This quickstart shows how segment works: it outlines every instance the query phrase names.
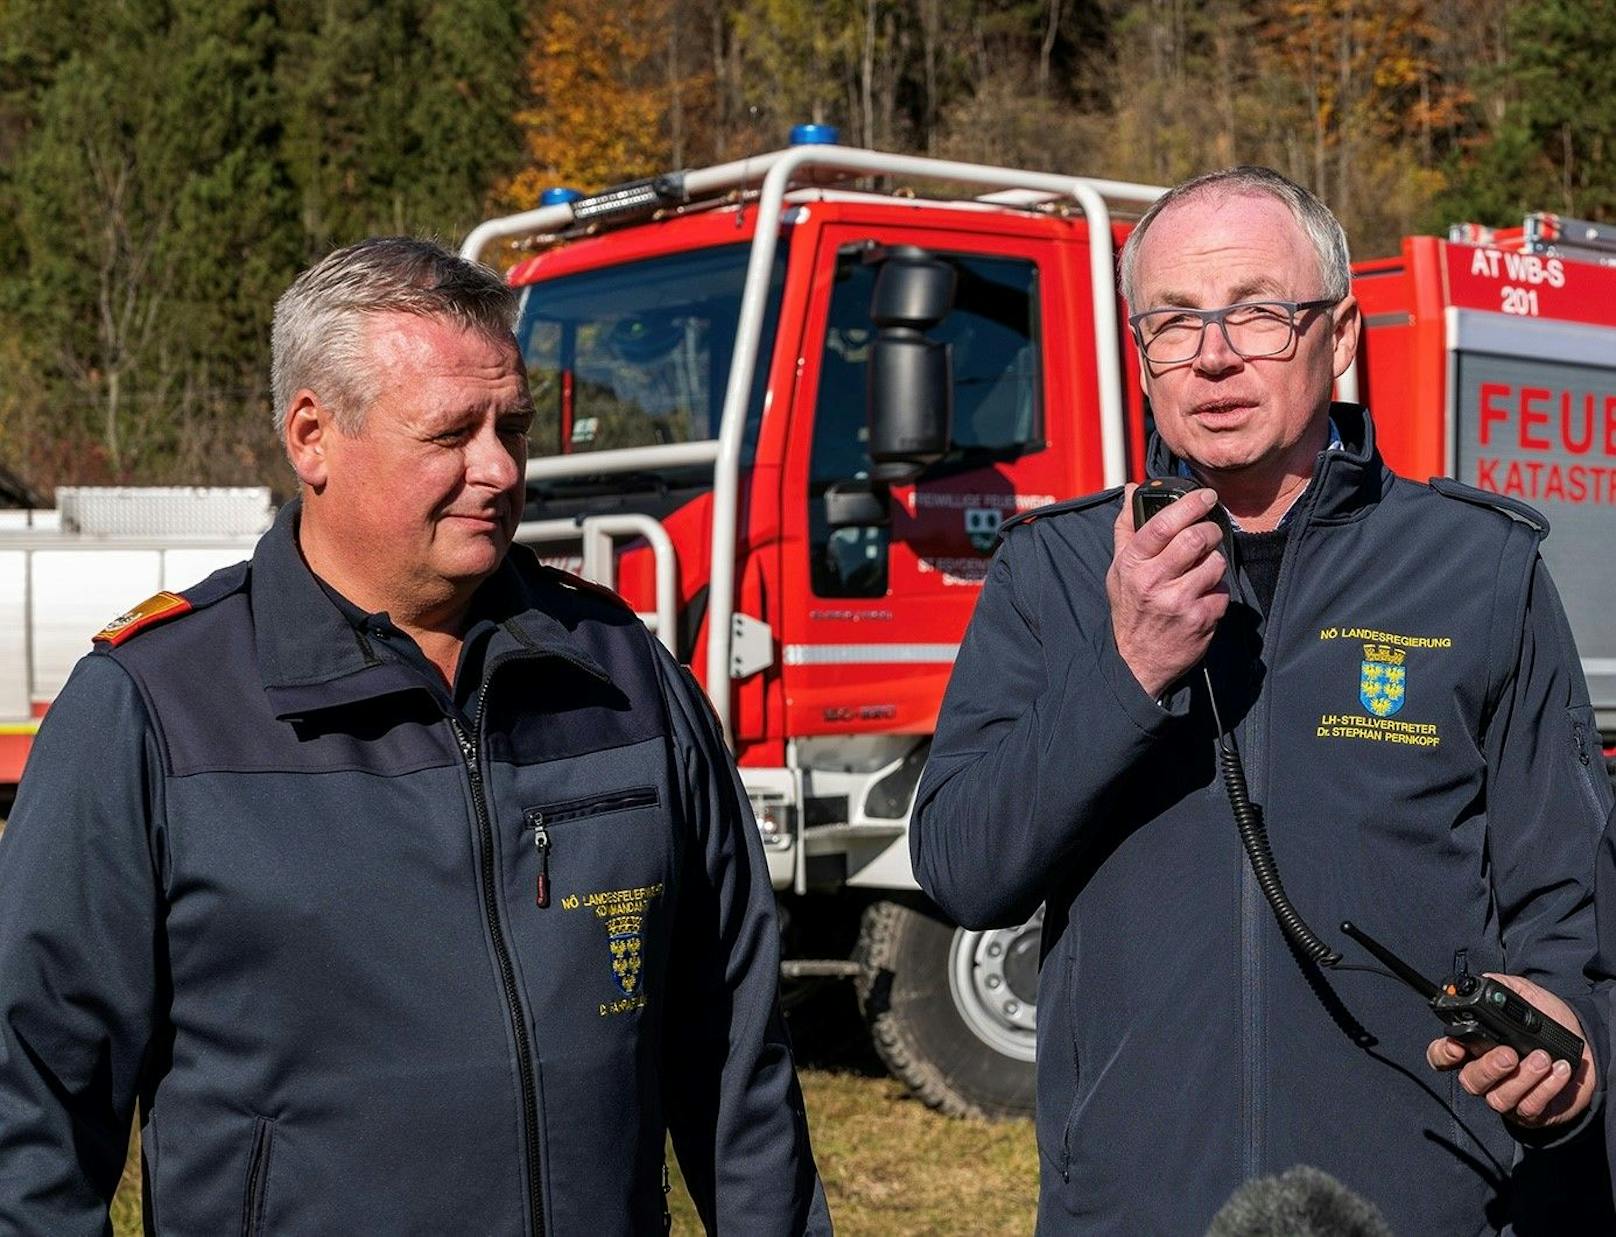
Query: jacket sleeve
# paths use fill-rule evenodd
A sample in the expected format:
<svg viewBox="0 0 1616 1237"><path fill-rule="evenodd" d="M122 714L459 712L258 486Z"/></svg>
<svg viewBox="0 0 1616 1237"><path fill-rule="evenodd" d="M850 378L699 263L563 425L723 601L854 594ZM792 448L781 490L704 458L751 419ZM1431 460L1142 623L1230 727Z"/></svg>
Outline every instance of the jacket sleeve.
<svg viewBox="0 0 1616 1237"><path fill-rule="evenodd" d="M831 1224L810 1146L804 1104L778 1002L779 944L773 896L762 846L745 791L698 685L658 646L659 663L671 717L674 748L684 782L685 840L681 890L674 929L673 994L666 1008L663 1079L668 1126L687 1187L708 1232L790 1236L831 1233Z"/></svg>
<svg viewBox="0 0 1616 1237"><path fill-rule="evenodd" d="M1485 738L1488 773L1488 842L1506 971L1526 977L1557 993L1576 1010L1595 1058L1602 1093L1609 1064L1604 1014L1590 992L1595 936L1594 882L1597 850L1613 800L1598 731L1572 635L1548 571L1538 558L1532 567L1513 671L1505 681ZM1580 1130L1587 1118L1548 1136L1523 1136L1527 1142L1561 1141Z"/></svg>
<svg viewBox="0 0 1616 1237"><path fill-rule="evenodd" d="M1506 680L1487 732L1489 848L1506 962L1509 969L1569 997L1584 987L1584 970L1595 934L1592 882L1596 849L1613 797L1604 769L1599 733L1569 626L1548 572L1539 559L1533 567L1513 675Z"/></svg>
<svg viewBox="0 0 1616 1237"><path fill-rule="evenodd" d="M1616 1036L1616 944L1616 807L1612 808L1600 840L1595 859L1594 882L1596 925L1596 950L1586 972L1593 989L1587 998L1570 1001L1593 1039L1602 1092L1608 1090L1608 1072L1616 1055L1612 1043ZM1606 1141L1612 1170L1616 1174L1616 1118L1607 1099L1605 1106Z"/></svg>
<svg viewBox="0 0 1616 1237"><path fill-rule="evenodd" d="M910 828L911 857L919 885L956 923L973 930L1023 922L1050 893L1049 885L1101 819L1114 788L1187 710L1187 693L1180 691L1164 707L1147 695L1115 647L1102 578L1061 581L1061 589L1081 593L1075 607L1041 604L1040 558L1033 528L1016 529L999 549L962 645L942 707L929 760L917 790ZM1087 619L1074 625L1065 617L1074 607ZM1058 612L1061 627L1041 630Z"/></svg>
<svg viewBox="0 0 1616 1237"><path fill-rule="evenodd" d="M43 722L0 845L0 1232L86 1234L110 1232L108 1210L125 1160L133 1110L153 1021L159 894L151 842L161 790L157 749L135 684L111 658L92 654L80 662Z"/></svg>

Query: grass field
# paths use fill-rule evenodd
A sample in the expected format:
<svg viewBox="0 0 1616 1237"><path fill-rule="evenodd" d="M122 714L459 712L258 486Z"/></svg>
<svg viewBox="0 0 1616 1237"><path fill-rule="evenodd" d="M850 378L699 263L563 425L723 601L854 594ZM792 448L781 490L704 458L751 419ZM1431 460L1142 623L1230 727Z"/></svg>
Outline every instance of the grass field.
<svg viewBox="0 0 1616 1237"><path fill-rule="evenodd" d="M838 1233L856 1237L916 1237L933 1234L1028 1234L1033 1227L1037 1183L1037 1158L1031 1122L986 1122L942 1117L909 1098L902 1087L879 1070L856 1025L849 988L827 990L792 1018L792 1033L804 1064L802 1079L816 1156ZM113 1212L115 1237L133 1237L141 1232L139 1154L132 1145L131 1158ZM702 1231L692 1203L676 1179L672 1200L675 1234L698 1234Z"/></svg>

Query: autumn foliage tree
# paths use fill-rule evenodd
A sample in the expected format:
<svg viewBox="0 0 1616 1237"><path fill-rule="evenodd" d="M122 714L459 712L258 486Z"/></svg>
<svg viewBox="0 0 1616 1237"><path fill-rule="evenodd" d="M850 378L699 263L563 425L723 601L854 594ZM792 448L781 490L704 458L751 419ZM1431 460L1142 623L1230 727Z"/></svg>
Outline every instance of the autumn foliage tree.
<svg viewBox="0 0 1616 1237"><path fill-rule="evenodd" d="M533 206L544 188L559 184L588 190L664 170L667 146L666 123L674 108L673 91L694 91L696 84L679 77L669 88L663 41L676 15L677 0L626 0L605 5L596 0L551 0L535 27L525 65L532 103L517 113L529 164L510 180L502 195L517 209Z"/></svg>
<svg viewBox="0 0 1616 1237"><path fill-rule="evenodd" d="M1412 230L1443 178L1432 162L1433 134L1450 122L1462 96L1455 84L1438 79L1434 48L1442 35L1425 0L1283 0L1273 8L1263 29L1260 61L1271 79L1287 83L1289 99L1280 95L1280 114L1305 123L1288 125L1286 170L1312 187L1352 224L1359 240L1372 251L1384 251L1402 233Z"/></svg>
<svg viewBox="0 0 1616 1237"><path fill-rule="evenodd" d="M1438 198L1439 210L1474 214L1493 222L1517 221L1522 205L1602 222L1616 217L1616 0L1531 0L1509 6L1496 23L1495 54L1477 65L1474 76L1478 125L1450 164L1449 190Z"/></svg>
<svg viewBox="0 0 1616 1237"><path fill-rule="evenodd" d="M336 244L375 232L434 233L452 242L490 212L530 207L549 184L590 189L675 167L699 166L780 148L794 122L835 123L849 144L1162 184L1237 161L1271 164L1319 192L1343 219L1357 255L1388 253L1400 235L1462 219L1505 225L1538 208L1602 221L1616 217L1616 0L455 0L126 0L96 7L94 22L54 0L0 0L0 464L44 485L73 480L230 481L284 478L264 431L268 317L274 297L300 266Z"/></svg>

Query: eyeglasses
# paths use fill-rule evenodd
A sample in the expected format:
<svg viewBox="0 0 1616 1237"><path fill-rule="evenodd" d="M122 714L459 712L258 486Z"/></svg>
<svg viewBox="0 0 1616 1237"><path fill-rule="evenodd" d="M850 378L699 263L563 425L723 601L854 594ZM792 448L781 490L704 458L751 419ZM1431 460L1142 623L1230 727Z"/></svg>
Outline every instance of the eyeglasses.
<svg viewBox="0 0 1616 1237"><path fill-rule="evenodd" d="M1303 301L1265 300L1239 303L1216 309L1166 308L1146 310L1132 315L1128 319L1144 357L1156 364L1180 364L1195 359L1202 350L1207 326L1217 324L1231 350L1246 360L1280 355L1290 348L1297 334L1297 314L1336 305L1338 299L1316 299Z"/></svg>

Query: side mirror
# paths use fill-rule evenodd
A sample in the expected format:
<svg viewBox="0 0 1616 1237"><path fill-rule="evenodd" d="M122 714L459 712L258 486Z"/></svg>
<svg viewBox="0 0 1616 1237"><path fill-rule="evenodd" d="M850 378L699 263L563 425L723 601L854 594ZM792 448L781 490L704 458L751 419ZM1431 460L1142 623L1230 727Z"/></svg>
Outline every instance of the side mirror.
<svg viewBox="0 0 1616 1237"><path fill-rule="evenodd" d="M826 526L831 530L848 527L885 527L891 523L890 495L884 483L867 480L849 480L835 483L828 487L823 497Z"/></svg>
<svg viewBox="0 0 1616 1237"><path fill-rule="evenodd" d="M884 482L905 482L947 454L950 445L952 389L949 346L929 339L924 334L944 319L953 306L957 276L953 266L912 245L888 249L875 283L870 315L877 332L868 367L869 453L873 464L872 479Z"/></svg>

